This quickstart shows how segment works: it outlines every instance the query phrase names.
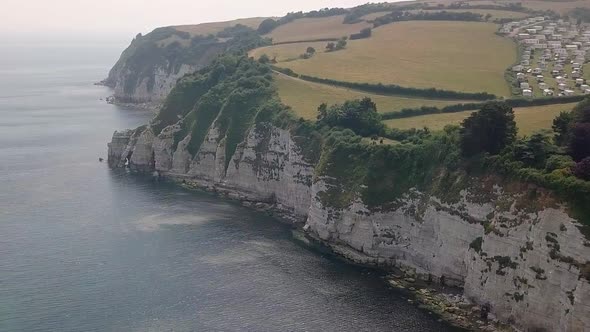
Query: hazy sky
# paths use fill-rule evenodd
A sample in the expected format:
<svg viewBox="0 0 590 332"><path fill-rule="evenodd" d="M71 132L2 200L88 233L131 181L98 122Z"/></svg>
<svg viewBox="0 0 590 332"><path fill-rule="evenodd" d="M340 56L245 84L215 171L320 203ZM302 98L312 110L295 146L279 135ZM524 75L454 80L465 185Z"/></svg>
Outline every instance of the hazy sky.
<svg viewBox="0 0 590 332"><path fill-rule="evenodd" d="M281 16L291 11L306 11L328 7L350 7L368 2L368 0L0 0L0 37L5 39L16 36L31 36L54 39L58 36L82 36L130 38L139 32L146 33L157 27L163 26L229 20L237 18L260 16Z"/></svg>

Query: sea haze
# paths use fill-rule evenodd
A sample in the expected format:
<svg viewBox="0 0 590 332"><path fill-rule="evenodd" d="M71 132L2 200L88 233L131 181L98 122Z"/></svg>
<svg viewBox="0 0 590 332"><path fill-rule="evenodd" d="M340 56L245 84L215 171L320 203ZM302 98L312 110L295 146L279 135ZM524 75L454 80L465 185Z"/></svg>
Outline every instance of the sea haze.
<svg viewBox="0 0 590 332"><path fill-rule="evenodd" d="M447 331L451 329L427 313L411 305L398 293L388 288L378 273L351 266L301 246L292 239L290 227L235 204L204 194L194 193L127 173L110 171L98 158L106 158L106 144L115 129L131 128L145 123L153 116L149 112L116 107L105 103L110 90L92 84L104 78L124 46L116 43L100 45L63 45L47 47L14 45L0 50L0 331L384 331Z"/></svg>

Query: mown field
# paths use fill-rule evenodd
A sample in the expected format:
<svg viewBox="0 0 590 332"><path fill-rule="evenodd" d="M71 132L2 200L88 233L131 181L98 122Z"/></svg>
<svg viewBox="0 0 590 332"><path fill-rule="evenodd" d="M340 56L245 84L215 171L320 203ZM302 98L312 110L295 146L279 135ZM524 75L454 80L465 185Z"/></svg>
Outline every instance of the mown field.
<svg viewBox="0 0 590 332"><path fill-rule="evenodd" d="M306 18L294 20L293 22L280 26L265 36L272 38L274 43L323 39L332 38L340 38L344 36L349 36L350 34L357 33L364 28L372 26L373 25L366 22L361 22L354 24L343 24L344 16L331 16L333 17L315 18Z"/></svg>
<svg viewBox="0 0 590 332"><path fill-rule="evenodd" d="M492 23L440 21L411 21L385 25L373 30L373 37L366 39L350 41L345 50L327 53L317 48L320 52L310 59L285 62L277 64L282 67L290 68L296 72L302 74L345 81L393 84L410 87L427 88L435 87L442 89L470 92L487 92L502 96L510 95L509 87L503 76L505 69L515 62L517 54L515 43L509 39L495 35L498 26ZM272 54L292 54L292 45L277 45L265 50ZM306 44L302 43L298 49L305 50ZM297 39L312 39L299 36Z"/></svg>
<svg viewBox="0 0 590 332"><path fill-rule="evenodd" d="M326 46L326 42L306 42L304 43L298 43L278 45L271 46L259 48L254 50L250 51L249 55L257 59L264 54L268 55L271 59L275 58L279 62L286 62L291 61L298 60L300 56L306 52L307 47L314 47L317 52L323 52Z"/></svg>
<svg viewBox="0 0 590 332"><path fill-rule="evenodd" d="M366 96L371 98L377 105L379 112L388 112L400 110L404 108L413 108L423 106L445 106L459 103L459 101L421 99L379 95L366 93L327 85L308 82L293 78L282 74L275 75L279 91L279 96L284 103L292 107L295 112L303 118L312 120L316 118L318 106L323 103L331 104L342 103L347 100L362 98Z"/></svg>
<svg viewBox="0 0 590 332"><path fill-rule="evenodd" d="M552 121L560 112L572 110L575 107L576 103L570 104L562 104L554 105L519 108L515 108L515 117L519 130L519 135L529 135L538 130L545 129L551 129ZM464 112L428 115L419 116L408 118L389 120L385 122L391 128L407 129L428 127L432 130L438 130L442 129L449 124L459 124L473 112L471 111Z"/></svg>

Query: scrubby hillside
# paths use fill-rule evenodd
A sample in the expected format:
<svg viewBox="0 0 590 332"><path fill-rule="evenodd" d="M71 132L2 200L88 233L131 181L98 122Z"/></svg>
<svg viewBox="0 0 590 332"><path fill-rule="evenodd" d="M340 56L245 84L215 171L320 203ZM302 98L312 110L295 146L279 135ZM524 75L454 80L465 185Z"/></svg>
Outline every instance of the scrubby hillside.
<svg viewBox="0 0 590 332"><path fill-rule="evenodd" d="M123 53L119 60L111 70L108 77L103 83L114 89L116 100L120 102L142 103L147 102L162 102L175 85L177 80L187 73L191 73L208 65L220 54L266 45L270 42L261 38L251 27L233 22L225 22L216 24L205 24L197 26L186 26L159 28L144 36L138 35ZM257 24L261 19L236 21L247 23L251 26Z"/></svg>

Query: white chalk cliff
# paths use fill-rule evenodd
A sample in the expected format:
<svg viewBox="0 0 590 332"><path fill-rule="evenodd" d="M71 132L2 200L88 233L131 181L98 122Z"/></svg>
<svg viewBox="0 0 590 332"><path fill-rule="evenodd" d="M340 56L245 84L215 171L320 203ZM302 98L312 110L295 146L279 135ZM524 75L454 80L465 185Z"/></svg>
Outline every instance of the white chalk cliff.
<svg viewBox="0 0 590 332"><path fill-rule="evenodd" d="M389 211L371 211L359 199L347 209L336 209L323 205L319 195L328 185L325 178L314 176L314 165L306 162L290 131L259 123L249 130L247 137L237 148L230 161L226 163L225 139L214 126L210 128L204 142L194 157L187 149L190 134L174 147L174 134L179 130L177 126L166 127L157 137L149 127L115 133L109 147L109 165L114 168L126 166L141 171L157 172L164 176L227 192L233 197L243 200L271 203L294 216L293 220L305 226L306 231L328 244L337 252L353 261L386 267L393 266L423 277L462 287L467 298L477 304L489 304L492 313L501 320L526 331L590 331L590 244L578 228L578 222L568 215L567 207L554 204L528 204L526 208L518 202L542 199L525 197L518 191L502 187L500 183L484 183L485 198L478 192L462 191L459 200L451 203L415 190L410 191Z"/></svg>

